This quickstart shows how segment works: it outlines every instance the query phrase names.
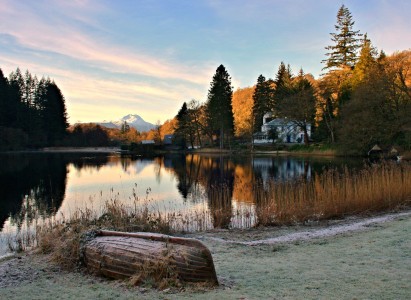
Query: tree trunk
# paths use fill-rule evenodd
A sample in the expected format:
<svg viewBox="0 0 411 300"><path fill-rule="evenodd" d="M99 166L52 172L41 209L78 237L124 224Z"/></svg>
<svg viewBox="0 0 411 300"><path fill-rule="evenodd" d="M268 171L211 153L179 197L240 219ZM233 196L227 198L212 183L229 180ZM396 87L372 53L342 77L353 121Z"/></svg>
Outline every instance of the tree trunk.
<svg viewBox="0 0 411 300"><path fill-rule="evenodd" d="M304 131L304 143L305 145L309 145L309 141L307 129L307 125L304 125L303 129Z"/></svg>
<svg viewBox="0 0 411 300"><path fill-rule="evenodd" d="M200 133L200 131L197 125L196 130L196 131L198 142L200 147L202 147L202 143Z"/></svg>
<svg viewBox="0 0 411 300"><path fill-rule="evenodd" d="M220 149L223 149L224 145L224 139L223 141L224 137L224 129L222 126L220 129Z"/></svg>

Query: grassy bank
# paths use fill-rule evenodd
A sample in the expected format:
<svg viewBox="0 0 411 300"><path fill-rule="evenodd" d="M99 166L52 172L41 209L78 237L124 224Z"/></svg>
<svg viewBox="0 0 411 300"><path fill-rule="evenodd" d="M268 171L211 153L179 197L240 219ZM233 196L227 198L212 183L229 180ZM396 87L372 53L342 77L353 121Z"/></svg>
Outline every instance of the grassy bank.
<svg viewBox="0 0 411 300"><path fill-rule="evenodd" d="M167 289L163 292L146 287L129 287L126 283L119 281L108 281L77 272L65 272L49 262L45 256L30 256L1 263L0 271L7 267L10 272L14 270L27 270L26 275L9 286L2 285L4 280L0 283L0 298L11 299L104 299L272 299L408 299L411 292L411 256L410 252L411 218L405 217L397 220L371 226L365 231L325 238L320 238L309 241L272 245L249 246L225 243L219 241L196 234L189 236L202 238L205 244L211 249L221 286L215 289L193 289L189 287L179 290ZM251 240L261 236L261 230L255 229L244 231L219 231L206 233L206 237L225 238L244 240ZM283 227L263 230L265 235L274 235L298 232L302 228L296 227Z"/></svg>

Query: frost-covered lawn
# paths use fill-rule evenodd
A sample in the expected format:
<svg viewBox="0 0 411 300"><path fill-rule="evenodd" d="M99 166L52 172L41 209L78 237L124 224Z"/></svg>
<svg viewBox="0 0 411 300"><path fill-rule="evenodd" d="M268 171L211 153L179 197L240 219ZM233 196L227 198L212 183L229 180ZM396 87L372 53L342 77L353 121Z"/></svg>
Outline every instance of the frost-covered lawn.
<svg viewBox="0 0 411 300"><path fill-rule="evenodd" d="M58 270L50 271L43 260L30 264L30 258L13 262L16 267L27 268L38 274L29 280L23 280L22 284L0 288L0 299L229 299L405 299L411 299L411 217L407 215L393 221L368 226L365 230L341 234L331 237L277 244L263 244L254 246L221 242L210 237L239 240L243 237L247 240L266 238L276 231L276 235L297 232L308 228L286 228L278 229L207 233L203 241L212 251L217 273L222 284L219 288L204 291L162 292L138 288L128 289L116 282L101 280L80 274L59 272ZM0 287L4 272L0 274ZM1 264L0 269L10 260Z"/></svg>

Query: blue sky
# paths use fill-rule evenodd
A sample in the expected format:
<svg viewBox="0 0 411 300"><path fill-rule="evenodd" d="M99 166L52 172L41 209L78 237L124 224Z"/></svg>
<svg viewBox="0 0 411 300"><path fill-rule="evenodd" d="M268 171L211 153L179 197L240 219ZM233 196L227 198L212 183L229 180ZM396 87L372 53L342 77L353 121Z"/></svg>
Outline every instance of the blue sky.
<svg viewBox="0 0 411 300"><path fill-rule="evenodd" d="M152 123L174 118L183 102L195 99L204 103L213 74L219 65L223 64L231 76L234 89L253 86L260 74L273 79L281 61L290 64L295 74L301 68L319 78L326 51L324 47L331 43L329 32L334 32L337 12L342 3L349 8L355 22L354 29L366 33L376 47L388 54L411 48L411 0L352 0L348 1L320 0L102 0L0 0L0 67L6 75L18 67L23 71L28 70L39 77L48 76L55 80L65 96L70 123L109 120L116 120L129 113L137 114Z"/></svg>

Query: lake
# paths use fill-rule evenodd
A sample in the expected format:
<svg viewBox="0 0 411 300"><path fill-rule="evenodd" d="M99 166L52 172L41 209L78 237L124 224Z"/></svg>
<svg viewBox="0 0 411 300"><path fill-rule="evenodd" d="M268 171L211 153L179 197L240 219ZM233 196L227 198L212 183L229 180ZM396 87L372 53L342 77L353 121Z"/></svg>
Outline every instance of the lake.
<svg viewBox="0 0 411 300"><path fill-rule="evenodd" d="M196 154L173 154L153 157L123 156L116 154L92 153L38 153L1 154L0 175L1 188L0 195L0 226L3 248L8 235L20 230L26 230L49 218L68 218L78 209L91 209L97 214L102 213L106 201L117 200L127 206L144 205L150 210L162 213L172 213L186 219L184 230L200 230L213 228L218 220L213 219L213 211L229 211L229 217L217 222L225 222L222 227L251 227L255 222L253 211L256 205L255 186L263 186L267 180L284 181L303 179L310 180L313 176L331 168L340 168L346 165L361 168L365 163L361 160L347 160L335 158L294 157L276 156L236 156ZM193 217L202 214L202 224L197 224Z"/></svg>

